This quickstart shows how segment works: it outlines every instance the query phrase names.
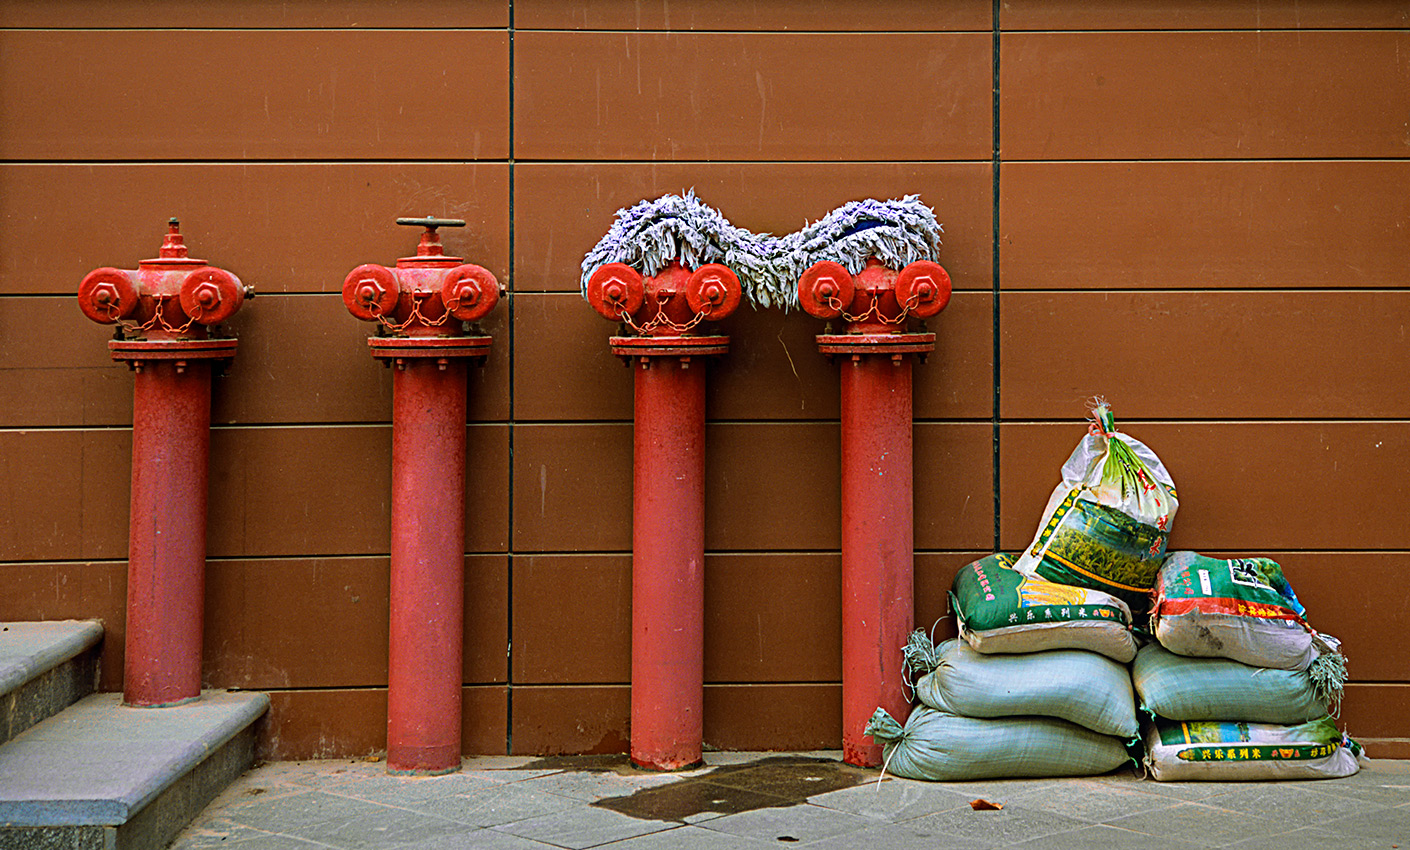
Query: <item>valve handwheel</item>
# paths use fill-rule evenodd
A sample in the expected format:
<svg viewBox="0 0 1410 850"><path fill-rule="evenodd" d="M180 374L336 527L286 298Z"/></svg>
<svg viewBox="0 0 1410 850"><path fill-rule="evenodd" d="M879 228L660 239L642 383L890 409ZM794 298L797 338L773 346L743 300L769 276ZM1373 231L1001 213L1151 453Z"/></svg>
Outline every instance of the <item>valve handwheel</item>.
<svg viewBox="0 0 1410 850"><path fill-rule="evenodd" d="M404 226L416 226L423 227L433 230L440 227L466 227L466 221L458 219L444 219L427 216L422 218L401 217L396 219L396 224Z"/></svg>

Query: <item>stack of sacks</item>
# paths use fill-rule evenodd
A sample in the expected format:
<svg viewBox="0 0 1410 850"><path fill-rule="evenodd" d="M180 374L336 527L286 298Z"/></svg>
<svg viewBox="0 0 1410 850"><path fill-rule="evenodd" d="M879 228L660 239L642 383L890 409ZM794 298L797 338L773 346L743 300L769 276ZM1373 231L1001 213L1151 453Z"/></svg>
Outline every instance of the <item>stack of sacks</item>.
<svg viewBox="0 0 1410 850"><path fill-rule="evenodd" d="M1331 716L1339 703L1346 670L1337 639L1316 633L1304 619L1305 612L1276 563L1266 558L1220 560L1189 552L1172 553L1158 575L1151 623L1159 644L1142 648L1131 672L1142 707L1155 718L1146 735L1148 767L1155 780L1231 780L1336 778L1356 773L1363 758L1360 747L1337 730Z"/></svg>
<svg viewBox="0 0 1410 850"><path fill-rule="evenodd" d="M1091 588L1122 599L1135 614L1144 614L1150 603L1150 592L1165 554L1167 538L1179 504L1171 476L1157 456L1144 444L1116 430L1110 406L1099 400L1094 408L1088 435L1082 440L1062 468L1062 480L1050 497L1034 540L1013 567L1021 573L1061 584Z"/></svg>
<svg viewBox="0 0 1410 850"><path fill-rule="evenodd" d="M879 708L866 732L884 746L889 770L909 778L943 780L1007 777L1092 775L1107 772L1127 761L1126 746L1136 741L1139 732L1129 674L1124 664L1136 655L1129 610L1123 601L1099 591L1060 585L1022 575L1011 568L1016 556L997 553L965 566L958 572L950 595L962 638L934 646L922 631L913 634L904 652L919 703L903 727Z"/></svg>

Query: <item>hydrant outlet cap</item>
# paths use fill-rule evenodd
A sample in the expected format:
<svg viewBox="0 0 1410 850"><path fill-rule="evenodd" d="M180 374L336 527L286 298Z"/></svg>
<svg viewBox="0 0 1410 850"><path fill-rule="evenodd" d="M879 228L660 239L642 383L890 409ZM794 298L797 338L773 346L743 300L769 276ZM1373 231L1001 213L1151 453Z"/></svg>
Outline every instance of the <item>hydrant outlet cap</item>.
<svg viewBox="0 0 1410 850"><path fill-rule="evenodd" d="M462 321L476 321L493 310L499 300L500 287L493 273L483 267L473 264L463 264L447 271L444 276L441 291L442 301L451 315Z"/></svg>
<svg viewBox="0 0 1410 850"><path fill-rule="evenodd" d="M245 288L234 274L222 269L207 266L192 273L181 283L180 302L184 313L202 325L215 325L227 319L240 309L246 297Z"/></svg>
<svg viewBox="0 0 1410 850"><path fill-rule="evenodd" d="M365 264L352 270L345 279L342 292L345 305L351 314L362 321L376 321L379 316L391 316L397 305L400 294L399 286L394 272L387 267L375 264Z"/></svg>
<svg viewBox="0 0 1410 850"><path fill-rule="evenodd" d="M852 275L839 263L832 261L822 261L808 268L799 279L798 288L799 305L809 314L822 319L830 319L839 316L852 301L855 293L855 287Z"/></svg>
<svg viewBox="0 0 1410 850"><path fill-rule="evenodd" d="M708 320L718 320L730 315L741 301L742 289L738 276L729 268L721 264L711 263L700 267L688 279L685 290L687 301L691 308Z"/></svg>
<svg viewBox="0 0 1410 850"><path fill-rule="evenodd" d="M937 314L946 307L950 300L952 289L951 279L945 269L937 263L921 260L907 265L898 275L895 282L895 294L898 303L918 318L927 318Z"/></svg>
<svg viewBox="0 0 1410 850"><path fill-rule="evenodd" d="M630 316L642 307L645 297L645 288L642 275L632 267L622 263L607 263L595 270L589 279L585 295L590 305L601 315L613 321L622 321L625 316Z"/></svg>
<svg viewBox="0 0 1410 850"><path fill-rule="evenodd" d="M93 321L102 324L113 324L131 315L138 308L139 292L128 271L110 267L105 267L94 270L85 276L78 289L78 298L82 312Z"/></svg>

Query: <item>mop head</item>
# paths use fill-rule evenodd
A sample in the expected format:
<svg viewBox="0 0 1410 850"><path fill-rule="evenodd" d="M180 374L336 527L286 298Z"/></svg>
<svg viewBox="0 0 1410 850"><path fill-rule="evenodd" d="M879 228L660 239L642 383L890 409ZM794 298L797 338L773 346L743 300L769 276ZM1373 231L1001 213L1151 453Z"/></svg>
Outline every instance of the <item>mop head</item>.
<svg viewBox="0 0 1410 850"><path fill-rule="evenodd" d="M882 201L871 199L849 202L818 221L782 238L734 227L720 212L697 199L691 190L682 195L669 194L618 211L610 230L583 259L580 284L585 297L590 276L601 265L616 262L631 266L646 276L654 276L674 260L691 269L710 263L723 263L738 275L745 298L758 307L780 306L786 310L797 305L796 282L811 265L824 260L837 261L854 274L861 272L872 255L896 270L918 260L937 260L942 230L931 208L912 195L899 200Z"/></svg>
<svg viewBox="0 0 1410 850"><path fill-rule="evenodd" d="M609 231L583 260L580 282L582 292L586 295L588 281L594 270L607 263L625 263L649 277L657 274L673 261L679 261L684 267L693 269L709 263L720 263L730 268L739 278L744 295L759 307L776 303L773 293L786 289L785 281L776 280L779 271L776 261L779 252L777 238L733 226L720 212L697 199L692 190L682 195L669 194L619 211Z"/></svg>
<svg viewBox="0 0 1410 850"><path fill-rule="evenodd" d="M779 240L783 249L777 260L779 271L775 277L788 282L786 286L772 293L777 302L789 307L797 305L796 282L809 267L821 261L836 261L855 275L863 270L869 257L874 256L891 269L900 269L913 262L938 260L941 229L931 208L922 203L917 195L909 195L900 200L881 201L872 199L849 202L816 222Z"/></svg>

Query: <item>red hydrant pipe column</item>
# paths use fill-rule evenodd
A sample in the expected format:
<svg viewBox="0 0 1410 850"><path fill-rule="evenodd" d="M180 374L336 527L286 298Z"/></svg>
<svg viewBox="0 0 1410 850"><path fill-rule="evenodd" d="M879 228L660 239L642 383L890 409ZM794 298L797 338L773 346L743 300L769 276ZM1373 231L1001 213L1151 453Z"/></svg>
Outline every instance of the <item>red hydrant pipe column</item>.
<svg viewBox="0 0 1410 850"><path fill-rule="evenodd" d="M493 340L472 324L490 312L501 297L499 284L488 270L444 254L437 228L464 226L464 221L429 217L397 220L398 224L425 227L416 255L400 258L394 268L368 263L351 271L343 283L344 305L360 320L379 323L384 334L368 339L374 357L394 367L390 571L387 767L391 773L430 775L459 771L461 763L464 604L467 360L487 358Z"/></svg>
<svg viewBox="0 0 1410 850"><path fill-rule="evenodd" d="M640 766L658 769L677 769L701 762L703 733L703 621L705 365L659 356L635 370L632 607L631 759Z"/></svg>
<svg viewBox="0 0 1410 850"><path fill-rule="evenodd" d="M179 371L174 362L153 361L135 373L129 555L123 701L134 706L165 706L195 699L201 692L201 678L211 385L209 363L194 360Z"/></svg>
<svg viewBox="0 0 1410 850"><path fill-rule="evenodd" d="M461 758L464 605L464 507L466 447L467 368L463 359L450 359L440 366L432 359L405 362L394 374L393 407L391 573L387 760L391 770L432 773L458 769Z"/></svg>
<svg viewBox="0 0 1410 850"><path fill-rule="evenodd" d="M862 737L862 729L879 706L895 717L906 717L910 708L903 689L902 650L913 627L913 560L912 365L909 356L894 361L888 356L866 355L841 362L841 544L843 716L843 759L854 765L879 766L882 749Z"/></svg>
<svg viewBox="0 0 1410 850"><path fill-rule="evenodd" d="M189 256L176 219L171 219L158 257L141 261L135 270L102 267L87 274L77 290L81 311L96 323L118 325L118 335L108 343L112 359L128 363L135 373L124 684L124 703L140 707L161 707L198 699L201 691L204 585L212 360L233 359L238 340L213 335L212 329L237 312L253 292L230 273Z"/></svg>
<svg viewBox="0 0 1410 850"><path fill-rule="evenodd" d="M903 648L914 623L913 447L912 434L912 356L927 354L934 349L935 334L906 332L907 319L934 316L948 303L951 288L948 274L936 262L918 261L897 272L872 258L856 276L836 262L820 262L807 270L799 281L799 304L813 316L846 321L845 333L818 335L819 351L841 360L842 664L843 760L858 766L881 766L882 748L864 736L865 724L879 706L901 719L910 713L903 678Z"/></svg>
<svg viewBox="0 0 1410 850"><path fill-rule="evenodd" d="M701 763L703 746L703 642L705 357L728 352L728 337L691 333L704 321L725 318L738 306L742 293L737 276L724 265L707 264L693 272L674 262L649 279L624 264L610 263L599 268L591 275L585 295L597 312L634 330L636 335L611 337L612 351L636 369L634 389L633 614L630 758L639 768L673 770Z"/></svg>

